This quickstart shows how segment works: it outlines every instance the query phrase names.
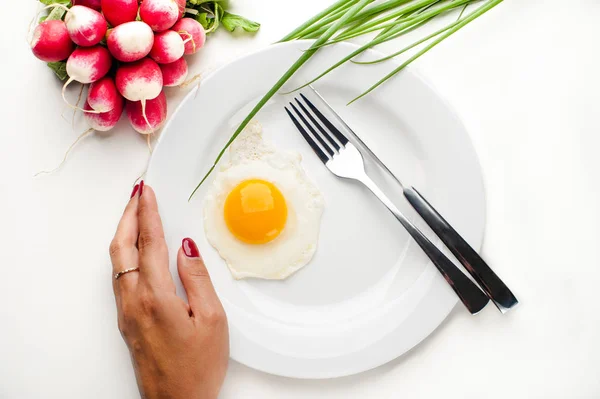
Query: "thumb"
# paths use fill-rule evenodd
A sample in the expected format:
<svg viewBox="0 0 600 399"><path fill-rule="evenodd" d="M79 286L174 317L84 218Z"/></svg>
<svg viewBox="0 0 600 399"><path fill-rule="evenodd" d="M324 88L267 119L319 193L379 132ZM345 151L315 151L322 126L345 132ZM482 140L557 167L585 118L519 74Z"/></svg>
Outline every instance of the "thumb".
<svg viewBox="0 0 600 399"><path fill-rule="evenodd" d="M182 245L179 250L177 260L178 272L188 297L190 307L193 313L200 314L211 311L216 306L221 306L211 281L210 276L195 242L190 238L186 238L182 240Z"/></svg>

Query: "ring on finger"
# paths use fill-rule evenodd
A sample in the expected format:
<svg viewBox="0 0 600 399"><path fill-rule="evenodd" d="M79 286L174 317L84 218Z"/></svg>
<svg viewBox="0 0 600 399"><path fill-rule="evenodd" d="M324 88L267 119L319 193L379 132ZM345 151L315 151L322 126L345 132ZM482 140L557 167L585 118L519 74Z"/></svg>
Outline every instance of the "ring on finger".
<svg viewBox="0 0 600 399"><path fill-rule="evenodd" d="M114 274L114 279L117 280L122 276L125 274L132 272L139 272L139 267L134 267L136 268L132 268L126 269Z"/></svg>

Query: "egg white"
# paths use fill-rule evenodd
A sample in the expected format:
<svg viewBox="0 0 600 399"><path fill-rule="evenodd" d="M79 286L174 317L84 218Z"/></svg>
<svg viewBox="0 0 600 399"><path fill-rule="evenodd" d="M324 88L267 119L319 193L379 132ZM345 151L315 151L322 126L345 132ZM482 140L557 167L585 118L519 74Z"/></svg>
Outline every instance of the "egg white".
<svg viewBox="0 0 600 399"><path fill-rule="evenodd" d="M207 239L226 262L234 278L241 279L250 277L268 279L285 279L310 262L317 248L321 217L324 207L324 198L320 191L308 178L301 165L301 155L290 151L280 151L270 143L263 141L261 125L252 121L228 149L229 160L224 163L209 189L204 199L204 227ZM250 179L260 179L271 182L279 189L285 198L288 211L286 225L278 237L265 244L247 244L238 239L229 231L224 218L224 204L228 195L239 183Z"/></svg>

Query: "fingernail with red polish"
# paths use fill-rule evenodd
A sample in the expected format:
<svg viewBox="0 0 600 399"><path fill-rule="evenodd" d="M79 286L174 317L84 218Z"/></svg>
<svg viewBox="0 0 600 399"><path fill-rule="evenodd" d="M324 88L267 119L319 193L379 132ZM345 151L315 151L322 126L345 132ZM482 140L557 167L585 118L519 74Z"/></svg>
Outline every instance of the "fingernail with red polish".
<svg viewBox="0 0 600 399"><path fill-rule="evenodd" d="M139 188L139 184L136 184L131 194L130 198L133 198L137 192Z"/></svg>
<svg viewBox="0 0 600 399"><path fill-rule="evenodd" d="M144 181L142 181L144 180L140 181L139 186L139 196L141 197L143 193L144 185Z"/></svg>
<svg viewBox="0 0 600 399"><path fill-rule="evenodd" d="M184 238L182 242L182 247L184 252L187 257L192 258L199 258L200 254L197 246L195 242L190 238Z"/></svg>

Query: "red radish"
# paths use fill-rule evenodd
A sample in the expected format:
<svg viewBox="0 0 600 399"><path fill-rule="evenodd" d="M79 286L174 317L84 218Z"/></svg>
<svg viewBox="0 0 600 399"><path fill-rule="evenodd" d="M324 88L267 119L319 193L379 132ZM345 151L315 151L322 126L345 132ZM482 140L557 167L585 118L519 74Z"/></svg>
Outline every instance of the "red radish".
<svg viewBox="0 0 600 399"><path fill-rule="evenodd" d="M109 52L103 47L99 45L92 47L80 47L73 51L67 61L66 66L67 73L70 77L69 82L74 80L81 83L86 84L94 82L105 76L108 72L112 64L112 59Z"/></svg>
<svg viewBox="0 0 600 399"><path fill-rule="evenodd" d="M141 59L150 53L154 42L154 34L150 27L145 23L140 21L134 21L122 24L111 30L107 40L107 45L110 52L117 60L125 62L133 62Z"/></svg>
<svg viewBox="0 0 600 399"><path fill-rule="evenodd" d="M182 18L185 12L186 6L186 0L176 0L178 4L179 11L178 16L178 20Z"/></svg>
<svg viewBox="0 0 600 399"><path fill-rule="evenodd" d="M117 88L123 97L132 102L140 102L142 110L142 116L146 117L145 108L147 100L155 99L161 93L163 85L163 77L159 65L149 58L145 58L141 60L133 63L124 64L120 66L116 73L116 84ZM151 126L151 122L147 121L148 126Z"/></svg>
<svg viewBox="0 0 600 399"><path fill-rule="evenodd" d="M126 108L126 113L133 128L138 132L142 134L150 134L161 128L167 118L167 102L165 94L161 91L158 97L152 100L148 100L144 107L141 101L135 102L127 101Z"/></svg>
<svg viewBox="0 0 600 399"><path fill-rule="evenodd" d="M151 27L153 31L158 32L164 31L172 27L179 18L179 3L175 0L144 0L141 5L139 11L141 19Z"/></svg>
<svg viewBox="0 0 600 399"><path fill-rule="evenodd" d="M185 44L185 55L193 54L199 50L204 45L206 38L206 34L204 29L201 24L192 18L181 18L171 29L179 33L184 40Z"/></svg>
<svg viewBox="0 0 600 399"><path fill-rule="evenodd" d="M107 113L115 108L120 101L122 101L121 97L117 90L114 80L110 77L107 76L91 84L88 91L87 105L91 108L87 109L103 113Z"/></svg>
<svg viewBox="0 0 600 399"><path fill-rule="evenodd" d="M184 83L187 77L188 73L188 66L186 61L183 57L178 60L172 63L166 64L161 64L160 66L163 76L163 85L166 87L171 87L178 86Z"/></svg>
<svg viewBox="0 0 600 399"><path fill-rule="evenodd" d="M79 5L94 9L94 10L99 11L101 10L101 0L72 0L73 5Z"/></svg>
<svg viewBox="0 0 600 399"><path fill-rule="evenodd" d="M112 129L118 122L122 114L124 107L124 99L118 93L115 99L115 107L110 111L102 113L84 113L84 116L90 127L97 131L107 131ZM93 109L87 101L84 106L84 110L89 111Z"/></svg>
<svg viewBox="0 0 600 399"><path fill-rule="evenodd" d="M158 63L163 64L171 63L181 58L184 54L184 42L180 35L176 32L171 30L169 30L155 34L153 46L149 56Z"/></svg>
<svg viewBox="0 0 600 399"><path fill-rule="evenodd" d="M77 5L69 8L65 17L65 21L71 40L80 46L93 46L99 43L105 36L107 29L107 24L105 19L99 12L85 6Z"/></svg>
<svg viewBox="0 0 600 399"><path fill-rule="evenodd" d="M103 47L98 45L93 47L78 47L69 57L66 64L66 70L69 77L62 90L62 96L66 103L73 107L65 98L65 92L66 88L73 80L83 84L93 83L106 75L110 69L112 64L112 58L109 52Z"/></svg>
<svg viewBox="0 0 600 399"><path fill-rule="evenodd" d="M57 20L48 20L41 23L35 28L31 44L32 51L35 56L41 60L47 62L55 62L67 59L74 49L74 45L69 36L66 25L63 21Z"/></svg>
<svg viewBox="0 0 600 399"><path fill-rule="evenodd" d="M114 27L127 22L135 21L138 13L138 0L101 0L101 9L107 21Z"/></svg>
<svg viewBox="0 0 600 399"><path fill-rule="evenodd" d="M133 63L122 64L118 69L116 73L116 86L121 95L130 101L143 101L156 98L161 92L163 85L163 80L162 73L157 63L147 57L141 60Z"/></svg>

